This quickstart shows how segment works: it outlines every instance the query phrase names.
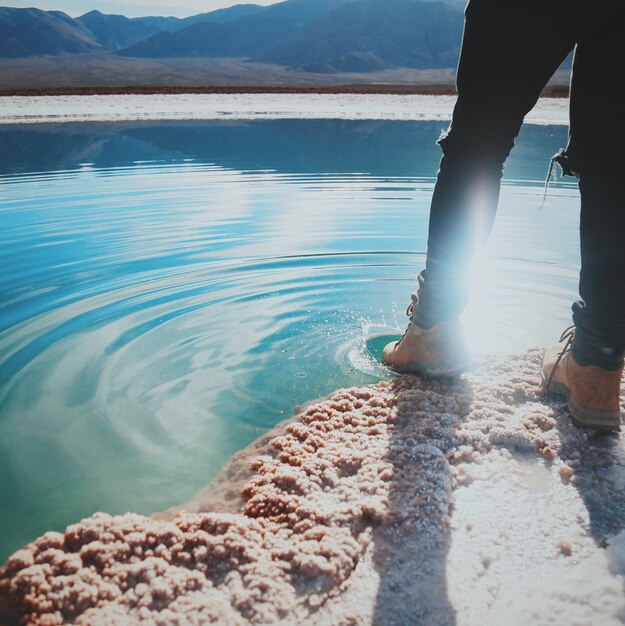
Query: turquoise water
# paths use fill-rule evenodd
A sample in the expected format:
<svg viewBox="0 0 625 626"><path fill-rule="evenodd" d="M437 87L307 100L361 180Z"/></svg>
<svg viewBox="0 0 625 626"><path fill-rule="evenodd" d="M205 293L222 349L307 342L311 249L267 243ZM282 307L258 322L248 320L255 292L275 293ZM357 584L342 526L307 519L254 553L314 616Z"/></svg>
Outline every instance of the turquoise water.
<svg viewBox="0 0 625 626"><path fill-rule="evenodd" d="M0 560L47 529L59 529L96 511L148 513L181 503L207 484L231 455L292 413L294 406L345 386L370 382L390 376L366 351L365 339L375 333L400 333L405 325L404 311L424 260L429 200L440 153L435 141L444 125L438 122L299 121L78 124L0 127L0 455ZM506 171L500 213L492 239L473 276L473 298L464 318L470 341L477 353L512 352L551 342L568 322L570 301L575 298L578 263L578 197L574 184L554 184L544 209L539 210L548 158L567 141L565 127L527 126Z"/></svg>

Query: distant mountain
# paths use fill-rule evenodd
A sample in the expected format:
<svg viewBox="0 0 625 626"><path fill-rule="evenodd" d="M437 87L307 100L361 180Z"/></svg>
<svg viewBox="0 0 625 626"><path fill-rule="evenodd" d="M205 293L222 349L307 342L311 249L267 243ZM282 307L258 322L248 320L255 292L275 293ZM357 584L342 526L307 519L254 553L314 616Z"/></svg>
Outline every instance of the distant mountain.
<svg viewBox="0 0 625 626"><path fill-rule="evenodd" d="M454 67L457 63L460 47L464 20L463 13L441 2L416 2L412 0L366 0L350 3L323 14L304 27L290 33L266 52L255 59L314 72L353 72L378 70L391 67L432 68Z"/></svg>
<svg viewBox="0 0 625 626"><path fill-rule="evenodd" d="M181 20L171 17L154 17L130 18L120 15L106 15L97 10L93 10L79 17L76 21L83 25L99 44L105 48L113 50L130 46L149 37L161 32L175 28Z"/></svg>
<svg viewBox="0 0 625 626"><path fill-rule="evenodd" d="M161 33L120 52L121 55L153 58L174 57L242 57L250 60L267 62L313 72L362 72L397 67L430 68L454 67L457 63L463 25L463 13L443 2L423 2L412 0L290 0L223 23L199 23L172 33Z"/></svg>
<svg viewBox="0 0 625 626"><path fill-rule="evenodd" d="M7 8L0 7L0 58L18 58L66 53L86 53L104 49L113 51L131 46L157 34L186 28L197 23L207 22L224 23L230 20L250 15L265 7L252 4L242 4L182 19L173 17L149 17L129 18L122 15L108 15L96 10L91 11L75 19L59 11L45 11L37 9Z"/></svg>
<svg viewBox="0 0 625 626"><path fill-rule="evenodd" d="M149 58L227 58L269 63L302 71L321 73L374 71L397 67L416 68L436 68L455 67L459 51L463 21L462 7L465 0L286 0L269 6L242 4L182 19L171 17L150 17L130 18L120 15L107 15L95 10L74 19L62 12L27 9L0 8L0 57L21 57L110 51L126 57Z"/></svg>
<svg viewBox="0 0 625 626"><path fill-rule="evenodd" d="M245 57L253 59L265 53L269 46L320 15L342 5L351 0L288 0L277 4L267 6L230 20L217 22L204 20L172 33L162 33L119 52L125 56L153 58L174 57Z"/></svg>
<svg viewBox="0 0 625 626"><path fill-rule="evenodd" d="M80 23L60 11L44 11L37 9L0 8L0 57L16 58L39 55L67 53L83 53L95 51L101 48L90 31Z"/></svg>
<svg viewBox="0 0 625 626"><path fill-rule="evenodd" d="M96 10L91 11L81 16L77 19L93 36L97 42L105 48L113 51L129 47L160 33L185 29L195 24L207 22L222 23L241 17L250 15L262 9L261 5L247 4L242 4L182 19L174 17L145 17L129 18L122 15L108 15Z"/></svg>
<svg viewBox="0 0 625 626"><path fill-rule="evenodd" d="M177 29L185 28L199 22L204 22L208 21L215 22L223 22L256 13L263 10L264 6L253 4L240 4L229 7L215 10L211 12L205 13L178 20Z"/></svg>

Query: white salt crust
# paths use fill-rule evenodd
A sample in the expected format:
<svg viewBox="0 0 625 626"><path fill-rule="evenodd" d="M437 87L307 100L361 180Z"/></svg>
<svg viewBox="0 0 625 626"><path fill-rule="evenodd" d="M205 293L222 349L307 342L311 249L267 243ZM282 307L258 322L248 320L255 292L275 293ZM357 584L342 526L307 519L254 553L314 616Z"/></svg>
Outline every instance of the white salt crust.
<svg viewBox="0 0 625 626"><path fill-rule="evenodd" d="M452 96L373 94L181 94L58 96L0 96L0 124L23 123L158 120L212 120L297 119L396 120L450 120L456 98ZM541 98L526 118L526 122L536 124L568 124L568 98Z"/></svg>
<svg viewBox="0 0 625 626"><path fill-rule="evenodd" d="M559 400L543 398L538 371L542 351L532 349L527 354L485 361L479 369L454 382L427 381L409 376L374 385L344 390L303 407L299 414L235 457L213 484L185 506L152 517L95 515L59 533L48 533L12 556L0 571L0 593L7 623L41 626L68 624L96 626L149 625L160 626L217 624L440 625L526 624L611 625L625 622L625 453L618 435L597 436L574 427Z"/></svg>

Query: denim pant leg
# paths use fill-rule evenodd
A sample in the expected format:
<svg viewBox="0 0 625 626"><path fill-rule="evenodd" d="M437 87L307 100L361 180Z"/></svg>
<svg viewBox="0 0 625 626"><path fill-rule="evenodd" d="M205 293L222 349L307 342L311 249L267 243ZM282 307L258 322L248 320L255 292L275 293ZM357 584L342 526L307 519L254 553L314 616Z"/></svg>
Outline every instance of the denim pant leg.
<svg viewBox="0 0 625 626"><path fill-rule="evenodd" d="M571 89L571 121L569 145L566 152L569 167L578 175L581 197L580 239L581 243L580 301L573 304L573 317L577 332L574 352L580 361L593 362L592 353L587 348L606 347L625 350L625 197L622 178L625 167L625 103L623 99L623 87L619 83L625 67L625 52L623 44L623 25L625 21L625 6L620 6L609 13L577 45Z"/></svg>
<svg viewBox="0 0 625 626"><path fill-rule="evenodd" d="M526 0L514 3L506 0L470 0L466 10L465 28L457 78L458 98L449 130L439 142L444 153L432 198L426 267L420 278L419 300L415 320L420 326L429 327L440 321L457 317L466 305L466 272L477 248L485 242L491 230L497 207L503 166L526 115L534 105L548 80L573 48L584 28L583 3L567 0Z"/></svg>

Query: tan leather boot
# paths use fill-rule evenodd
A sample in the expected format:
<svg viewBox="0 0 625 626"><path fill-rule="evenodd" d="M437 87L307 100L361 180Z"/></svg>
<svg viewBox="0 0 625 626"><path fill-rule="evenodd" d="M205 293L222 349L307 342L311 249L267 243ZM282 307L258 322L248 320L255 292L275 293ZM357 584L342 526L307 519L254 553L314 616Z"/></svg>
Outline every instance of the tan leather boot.
<svg viewBox="0 0 625 626"><path fill-rule="evenodd" d="M547 350L543 360L542 373L545 391L566 397L568 401L568 408L574 422L580 426L603 430L620 430L620 390L623 368L616 371L610 371L595 365L585 366L578 364L570 350L572 339L571 337L566 346L557 345Z"/></svg>
<svg viewBox="0 0 625 626"><path fill-rule="evenodd" d="M432 377L449 377L458 375L470 367L471 360L466 344L462 325L459 320L444 321L428 329L421 328L413 320L414 307L419 299L413 294L413 303L408 307L407 314L410 319L409 325L402 338L398 341L391 342L385 346L382 358L383 363L400 373L417 373Z"/></svg>

